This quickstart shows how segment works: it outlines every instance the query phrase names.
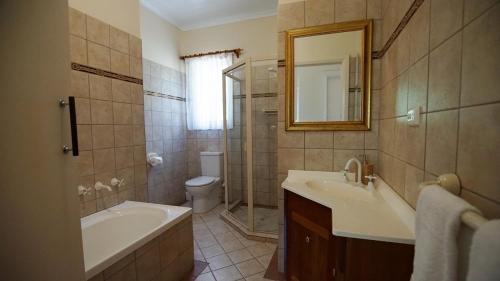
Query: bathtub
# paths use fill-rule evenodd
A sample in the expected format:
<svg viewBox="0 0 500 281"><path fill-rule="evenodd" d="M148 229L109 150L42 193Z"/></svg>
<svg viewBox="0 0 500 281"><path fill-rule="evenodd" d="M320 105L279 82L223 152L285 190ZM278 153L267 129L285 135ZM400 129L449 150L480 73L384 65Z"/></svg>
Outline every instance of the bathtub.
<svg viewBox="0 0 500 281"><path fill-rule="evenodd" d="M133 252L170 228L186 218L191 216L191 209L185 207L171 206L130 201L125 202L105 210L90 215L81 219L85 272L87 280L93 277L111 265Z"/></svg>

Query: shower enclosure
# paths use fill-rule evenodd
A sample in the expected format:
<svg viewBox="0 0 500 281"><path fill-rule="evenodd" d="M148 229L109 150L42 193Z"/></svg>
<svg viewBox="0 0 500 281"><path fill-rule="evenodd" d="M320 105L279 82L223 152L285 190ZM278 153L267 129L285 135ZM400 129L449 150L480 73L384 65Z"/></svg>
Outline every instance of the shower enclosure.
<svg viewBox="0 0 500 281"><path fill-rule="evenodd" d="M248 235L276 239L278 231L277 188L276 178L277 160L277 72L277 60L263 60L257 61L247 60L236 64L224 70L223 75L224 90L225 142L225 210L221 216Z"/></svg>

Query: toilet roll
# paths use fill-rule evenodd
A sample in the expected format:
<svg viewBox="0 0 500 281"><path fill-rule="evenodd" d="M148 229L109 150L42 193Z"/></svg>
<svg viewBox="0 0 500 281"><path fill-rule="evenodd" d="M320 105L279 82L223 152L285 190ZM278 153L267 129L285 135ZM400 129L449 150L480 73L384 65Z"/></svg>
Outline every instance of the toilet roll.
<svg viewBox="0 0 500 281"><path fill-rule="evenodd" d="M163 163L163 159L156 153L148 153L147 156L147 161L150 165L154 167L155 166L161 165Z"/></svg>

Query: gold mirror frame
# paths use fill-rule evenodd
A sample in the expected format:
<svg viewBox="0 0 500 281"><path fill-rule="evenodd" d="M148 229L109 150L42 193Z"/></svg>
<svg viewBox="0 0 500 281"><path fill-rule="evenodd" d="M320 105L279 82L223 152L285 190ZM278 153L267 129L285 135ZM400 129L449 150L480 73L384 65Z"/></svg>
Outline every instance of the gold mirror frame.
<svg viewBox="0 0 500 281"><path fill-rule="evenodd" d="M371 120L370 106L371 100L371 64L372 42L372 20L357 21L338 23L291 30L286 31L286 56L285 71L286 75L285 92L285 129L288 131L355 131L370 130ZM362 69L363 93L361 119L360 121L325 121L303 122L295 122L294 85L295 71L294 54L294 41L296 38L353 31L358 31L363 30L363 39L362 46L363 60Z"/></svg>

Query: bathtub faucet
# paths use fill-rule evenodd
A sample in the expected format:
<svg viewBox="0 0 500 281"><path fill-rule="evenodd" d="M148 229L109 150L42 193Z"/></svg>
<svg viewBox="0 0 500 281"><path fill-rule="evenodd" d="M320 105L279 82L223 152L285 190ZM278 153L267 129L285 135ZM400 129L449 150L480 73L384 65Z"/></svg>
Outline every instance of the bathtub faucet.
<svg viewBox="0 0 500 281"><path fill-rule="evenodd" d="M95 187L94 187L96 191L99 191L103 189L106 189L111 192L112 190L111 186L105 185L101 182L99 181L95 183Z"/></svg>

